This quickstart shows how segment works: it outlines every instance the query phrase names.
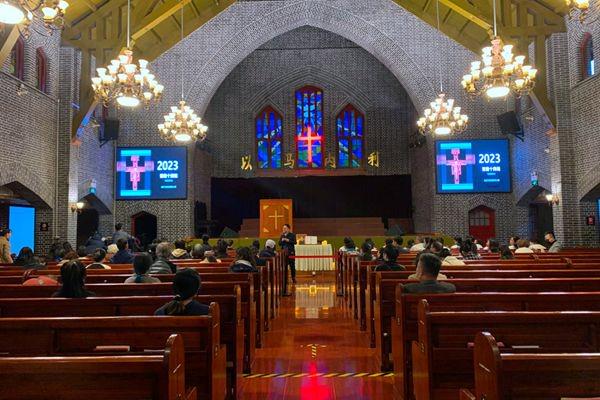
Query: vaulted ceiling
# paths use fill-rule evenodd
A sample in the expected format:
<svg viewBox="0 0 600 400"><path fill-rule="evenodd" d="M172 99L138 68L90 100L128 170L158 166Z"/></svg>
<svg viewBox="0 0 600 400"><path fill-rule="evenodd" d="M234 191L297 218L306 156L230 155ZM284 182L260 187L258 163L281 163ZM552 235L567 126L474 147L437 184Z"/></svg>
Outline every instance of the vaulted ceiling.
<svg viewBox="0 0 600 400"><path fill-rule="evenodd" d="M90 84L91 72L91 56L95 57L97 65L103 65L116 56L126 43L126 14L127 0L70 0L63 40L68 44L81 48L83 58L80 91L81 107L73 123L74 134L94 105ZM185 36L195 30L232 4L236 0L132 0L131 33L136 57L142 57L151 61L178 42L180 33L179 10L183 5ZM562 32L566 30L563 16L567 11L564 0L498 0L499 32L505 40L512 42L519 48L521 53L527 53L527 47L535 42L535 64L539 71L534 97L538 105L543 108L551 122L555 121L554 109L546 94L545 73L546 56L545 39L554 32ZM492 0L440 0L441 28L444 33L477 54L488 43L492 29ZM393 0L398 4L435 27L435 0ZM0 57L12 47L11 41L16 39L14 30L6 30L0 48Z"/></svg>

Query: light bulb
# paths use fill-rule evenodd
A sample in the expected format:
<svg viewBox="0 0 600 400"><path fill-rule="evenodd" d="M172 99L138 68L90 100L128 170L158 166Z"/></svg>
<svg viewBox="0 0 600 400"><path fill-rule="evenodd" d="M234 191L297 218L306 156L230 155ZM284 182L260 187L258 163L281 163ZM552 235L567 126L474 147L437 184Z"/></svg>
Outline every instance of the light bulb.
<svg viewBox="0 0 600 400"><path fill-rule="evenodd" d="M45 6L47 7L43 7L41 11L42 11L43 17L46 20L52 20L56 17L58 13L58 9L51 7Z"/></svg>
<svg viewBox="0 0 600 400"><path fill-rule="evenodd" d="M129 107L131 108L136 107L140 104L140 100L137 98L132 96L128 96L122 95L117 98L117 100L118 104L124 107Z"/></svg>
<svg viewBox="0 0 600 400"><path fill-rule="evenodd" d="M191 135L187 133L177 133L175 136L176 141L181 142L187 142L191 140Z"/></svg>
<svg viewBox="0 0 600 400"><path fill-rule="evenodd" d="M18 7L6 1L0 1L0 23L9 24L13 25L20 23L25 19L25 15L23 11Z"/></svg>
<svg viewBox="0 0 600 400"><path fill-rule="evenodd" d="M494 86L486 90L486 95L491 98L499 98L504 97L508 95L510 90L508 87L504 86Z"/></svg>
<svg viewBox="0 0 600 400"><path fill-rule="evenodd" d="M452 132L451 131L450 127L446 126L439 126L434 131L436 135L448 135Z"/></svg>

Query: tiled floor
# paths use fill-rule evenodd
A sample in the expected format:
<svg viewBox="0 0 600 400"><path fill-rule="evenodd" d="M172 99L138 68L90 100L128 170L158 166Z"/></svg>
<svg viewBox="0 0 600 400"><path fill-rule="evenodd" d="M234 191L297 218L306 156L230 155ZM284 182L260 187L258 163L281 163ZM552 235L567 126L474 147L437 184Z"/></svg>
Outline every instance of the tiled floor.
<svg viewBox="0 0 600 400"><path fill-rule="evenodd" d="M374 356L374 350L369 348L365 332L359 332L358 326L342 305L341 299L336 297L332 274L319 274L314 277L308 275L300 276L292 297L284 298L279 315L273 323L270 331L266 333L266 339L263 349L257 349L256 361L253 367L253 374L278 374L270 377L261 376L244 378L240 392L240 398L245 400L282 399L322 400L335 399L393 399L393 377L352 376L358 373L379 373Z"/></svg>

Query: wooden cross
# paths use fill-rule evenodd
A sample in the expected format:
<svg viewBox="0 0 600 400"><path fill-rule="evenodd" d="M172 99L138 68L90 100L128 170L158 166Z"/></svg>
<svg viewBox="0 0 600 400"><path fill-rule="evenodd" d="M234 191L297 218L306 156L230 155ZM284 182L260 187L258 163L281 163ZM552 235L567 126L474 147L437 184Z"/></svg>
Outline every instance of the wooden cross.
<svg viewBox="0 0 600 400"><path fill-rule="evenodd" d="M281 215L278 214L278 210L276 209L274 214L267 217L272 218L276 219L275 220L275 230L278 230L278 220L279 218L283 218L284 216L283 214Z"/></svg>

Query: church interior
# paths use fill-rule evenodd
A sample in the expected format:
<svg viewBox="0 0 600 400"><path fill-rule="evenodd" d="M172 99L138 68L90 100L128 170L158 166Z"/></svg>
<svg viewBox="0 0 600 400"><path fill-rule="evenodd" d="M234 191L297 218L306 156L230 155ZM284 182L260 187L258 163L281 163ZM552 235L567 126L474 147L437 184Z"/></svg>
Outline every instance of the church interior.
<svg viewBox="0 0 600 400"><path fill-rule="evenodd" d="M0 134L3 162L0 171L0 399L252 400L256 399L547 400L600 398L600 139L600 107L590 97L600 90L595 54L600 54L600 0L0 0Z"/></svg>

